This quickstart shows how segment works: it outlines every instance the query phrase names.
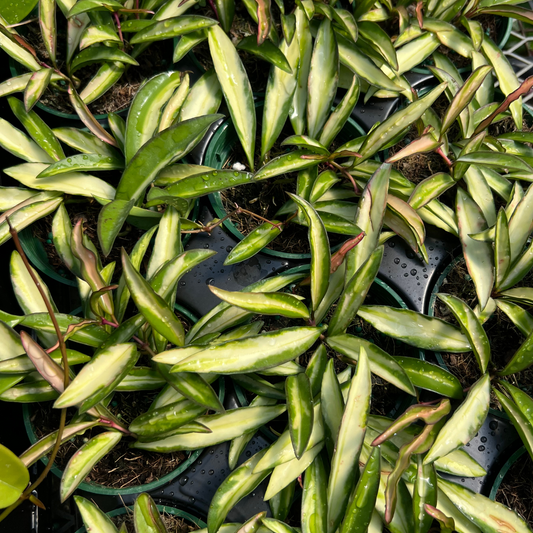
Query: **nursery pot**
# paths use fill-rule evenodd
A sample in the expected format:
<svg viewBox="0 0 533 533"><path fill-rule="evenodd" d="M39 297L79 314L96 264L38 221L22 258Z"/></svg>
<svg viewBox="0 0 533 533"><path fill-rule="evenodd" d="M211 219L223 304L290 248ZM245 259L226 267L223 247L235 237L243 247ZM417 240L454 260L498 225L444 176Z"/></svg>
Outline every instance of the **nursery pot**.
<svg viewBox="0 0 533 533"><path fill-rule="evenodd" d="M163 505L157 505L157 508L160 513L164 512L183 519L200 528L205 528L206 524L202 520L197 517L186 512L175 508ZM133 513L133 507L124 507L107 513L107 516L112 517L120 516L125 515L130 512ZM76 533L87 533L85 526L83 526L77 530Z"/></svg>
<svg viewBox="0 0 533 533"><path fill-rule="evenodd" d="M222 169L229 157L234 146L239 144L239 140L234 126L229 118L221 124L212 137L206 150L202 164L217 169ZM350 117L337 137L342 143L365 134L364 130ZM310 253L294 253L272 250L264 247L262 253L284 259L307 260L311 257ZM215 212L216 217L221 218L225 217L227 213L223 205L220 193L214 193L209 195L209 199L211 206ZM229 218L222 223L227 230L240 241L245 237L237 228L235 224ZM264 102L256 102L255 106L256 112L262 109Z"/></svg>
<svg viewBox="0 0 533 533"><path fill-rule="evenodd" d="M47 253L43 244L34 234L31 225L18 233L19 239L22 247L31 264L42 273L57 281L69 286L77 287L77 283L73 274L65 267L56 270L50 263ZM141 223L133 219L136 217L128 217L127 221L133 226L146 231L150 227L159 223L159 219L154 218L146 219L140 219ZM199 209L199 201L196 200L191 212L191 220L197 220ZM191 234L185 234L182 238L182 243L184 247L191 238ZM141 224L146 220L149 220L148 226ZM48 239L52 242L51 233Z"/></svg>
<svg viewBox="0 0 533 533"><path fill-rule="evenodd" d="M157 480L149 483L120 489L112 488L100 484L82 481L77 489L92 493L110 496L125 495L129 495L152 491L169 483L195 463L202 451L202 448L190 453L186 460L181 463L176 469ZM35 432L34 427L31 421L31 404L23 404L23 416L26 432L31 444L36 443L39 439ZM198 319L186 309L176 304L174 308L187 317L194 324ZM219 398L223 404L225 393L225 384L224 379L219 379ZM51 470L57 477L61 479L63 471L54 465ZM48 458L45 457L40 460L46 465L48 462Z"/></svg>
<svg viewBox="0 0 533 533"><path fill-rule="evenodd" d="M496 43L499 49L502 50L509 39L512 29L514 19L510 18L496 16L495 19L496 19L498 38ZM430 70L423 65L432 64L431 60L428 58L419 66L412 69L412 72L425 75L432 74ZM470 70L470 67L462 67L458 69L461 74Z"/></svg>

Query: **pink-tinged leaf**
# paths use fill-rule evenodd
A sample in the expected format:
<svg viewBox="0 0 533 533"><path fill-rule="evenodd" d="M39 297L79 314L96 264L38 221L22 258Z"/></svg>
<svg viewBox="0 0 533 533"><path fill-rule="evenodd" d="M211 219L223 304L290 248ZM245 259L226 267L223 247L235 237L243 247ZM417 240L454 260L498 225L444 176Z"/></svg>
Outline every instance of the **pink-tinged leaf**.
<svg viewBox="0 0 533 533"><path fill-rule="evenodd" d="M47 52L53 65L56 65L56 42L57 38L56 25L56 0L39 0L39 23L44 44Z"/></svg>
<svg viewBox="0 0 533 533"><path fill-rule="evenodd" d="M514 91L509 94L498 108L488 117L479 124L475 130L474 135L479 133L488 127L497 116L498 115L506 111L509 107L511 103L515 101L522 96L530 92L533 87L533 76L530 76Z"/></svg>
<svg viewBox="0 0 533 533"><path fill-rule="evenodd" d="M260 45L267 39L270 32L271 22L271 0L256 0L257 2L258 31L257 38L257 44Z"/></svg>
<svg viewBox="0 0 533 533"><path fill-rule="evenodd" d="M344 260L347 253L357 245L365 237L365 233L361 231L361 233L352 239L346 241L336 253L332 255L331 260L331 268L330 273L332 274L337 270Z"/></svg>
<svg viewBox="0 0 533 533"><path fill-rule="evenodd" d="M480 9L476 15L481 14L486 14L510 18L514 19L519 20L528 24L533 24L533 12L529 9L525 9L521 7L516 6L512 6L500 5L500 6L484 8Z"/></svg>
<svg viewBox="0 0 533 533"><path fill-rule="evenodd" d="M477 91L482 84L488 74L492 71L493 67L485 65L478 68L472 73L463 85L457 92L449 106L442 120L441 137L452 125L457 118L473 99Z"/></svg>
<svg viewBox="0 0 533 533"><path fill-rule="evenodd" d="M69 86L68 91L71 103L80 119L94 135L96 135L100 140L118 148L118 145L115 139L107 132L105 130L95 118L89 110L86 104L82 100L76 91L72 86Z"/></svg>
<svg viewBox="0 0 533 533"><path fill-rule="evenodd" d="M388 163L392 163L414 154L429 152L435 150L441 146L443 142L436 139L434 137L431 133L427 133L416 139L398 152L390 157L385 161Z"/></svg>
<svg viewBox="0 0 533 533"><path fill-rule="evenodd" d="M96 256L92 251L85 247L83 240L82 220L80 220L72 230L71 245L73 255L81 261L81 273L83 278L90 286L93 292L102 291L106 285L98 269ZM112 315L114 311L112 299L109 292L103 291L101 295L101 299L100 304L105 312Z"/></svg>
<svg viewBox="0 0 533 533"><path fill-rule="evenodd" d="M21 342L28 356L31 360L39 373L57 392L62 393L64 389L64 373L62 368L33 340L29 334L22 330L21 335Z"/></svg>
<svg viewBox="0 0 533 533"><path fill-rule="evenodd" d="M53 70L46 68L32 74L24 92L24 105L27 112L29 112L32 108L39 100L50 82Z"/></svg>
<svg viewBox="0 0 533 533"><path fill-rule="evenodd" d="M427 514L429 515L439 522L441 529L440 528L441 533L453 533L455 530L455 523L453 518L447 516L442 512L436 508L428 504L424 504L424 508Z"/></svg>
<svg viewBox="0 0 533 533"><path fill-rule="evenodd" d="M382 444L393 436L407 427L411 424L419 420L423 421L425 424L432 425L438 422L451 411L450 399L444 399L436 406L414 405L410 407L391 425L372 442L371 446L378 446Z"/></svg>

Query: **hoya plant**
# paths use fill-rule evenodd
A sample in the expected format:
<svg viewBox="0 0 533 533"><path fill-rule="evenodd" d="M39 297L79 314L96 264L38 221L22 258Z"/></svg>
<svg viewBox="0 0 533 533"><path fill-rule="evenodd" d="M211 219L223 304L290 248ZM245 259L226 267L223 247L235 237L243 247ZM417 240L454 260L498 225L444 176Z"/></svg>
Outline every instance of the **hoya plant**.
<svg viewBox="0 0 533 533"><path fill-rule="evenodd" d="M37 17L20 22L26 11L24 3L18 4L16 8L6 5L0 14L0 26L1 33L0 46L20 68L20 74L1 83L0 95L23 92L25 108L28 112L42 97L50 85L57 94L68 93L71 107L86 124L91 118L87 105L96 101L112 88L124 76L128 69L139 66L137 59L153 42L170 38L161 32L154 38L144 41L137 41L136 34L148 25L165 22L167 29L186 8L181 8L178 1L152 2L150 6L139 8L138 2L96 1L69 1L39 0ZM196 30L217 23L206 17L178 19L183 32ZM28 42L29 35L25 25L38 22L41 44ZM91 65L99 65L96 73L84 76L77 78L84 68ZM163 53L161 65L168 62ZM151 8L159 8L156 14ZM172 52L169 44L168 57ZM157 62L152 59L152 66Z"/></svg>
<svg viewBox="0 0 533 533"><path fill-rule="evenodd" d="M48 215L56 213L51 227L56 250L67 253L70 240L70 219L64 205L65 199L74 200L88 206L95 203L105 205L114 199L117 193L113 185L123 176L135 176L135 183L149 170L153 180L159 173L159 179L165 180L165 173L174 174L172 163L189 153L203 136L209 126L222 116L214 114L202 115L207 112L216 113L222 98L217 80L211 72L206 73L194 84L190 84L188 75L177 72L168 72L157 75L146 82L133 101L127 122L115 114L109 116L109 130L102 128L98 122L91 121L91 132L71 127L50 128L33 110L26 111L22 101L13 96L8 97L9 104L16 118L20 121L27 133L23 132L7 121L2 119L1 147L27 162L4 169L4 173L18 182L20 187L3 187L0 203L1 215L0 244L11 238L7 221L8 216L12 226L19 231ZM127 223L145 230L158 223L163 214L147 198L144 205L133 206ZM176 200L173 205L182 216L181 229L185 231L193 230L199 226L185 218L192 212L193 202ZM68 268L79 275L71 258L63 257ZM108 229L100 228L101 239L105 239ZM105 180L96 176L106 171ZM144 193L144 185L140 184L139 194Z"/></svg>

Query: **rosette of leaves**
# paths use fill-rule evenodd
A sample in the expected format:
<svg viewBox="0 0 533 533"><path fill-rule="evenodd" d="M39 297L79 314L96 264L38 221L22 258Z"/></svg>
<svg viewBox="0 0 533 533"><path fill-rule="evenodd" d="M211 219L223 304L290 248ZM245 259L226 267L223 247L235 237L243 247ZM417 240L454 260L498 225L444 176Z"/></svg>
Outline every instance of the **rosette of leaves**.
<svg viewBox="0 0 533 533"><path fill-rule="evenodd" d="M128 182L128 192L142 200L144 204L130 205L128 222L142 229L148 229L158 223L163 214L148 200L144 201L145 188L158 176L163 182L175 173L173 163L188 154L201 139L210 125L222 116L216 114L222 98L217 79L213 72L206 72L195 84L190 85L188 75L177 72L167 72L155 76L146 82L133 100L127 121L114 114L109 115L107 130L92 118L88 123L90 131L67 127L51 129L33 110L26 111L21 100L11 96L8 103L27 133L1 118L0 146L27 162L4 169L5 173L20 183L21 187L3 187L0 203L0 244L11 238L6 218L10 219L12 226L19 231L46 216L57 212L52 229L56 249L68 246L69 230L64 226L71 223L63 204L66 197L82 202L98 202L103 206L125 193L119 184L118 192L111 183ZM193 206L193 202L175 199L168 202L182 215L181 230L193 231L198 225L186 219ZM105 243L113 232L112 226L104 220L98 229L100 240ZM66 263L72 270L74 262L70 261ZM105 179L96 177L104 171Z"/></svg>
<svg viewBox="0 0 533 533"><path fill-rule="evenodd" d="M0 96L23 91L25 108L29 112L42 96L50 84L58 91L67 92L73 109L88 127L88 121L92 121L87 105L98 99L120 80L128 68L138 66L137 58L152 42L172 38L162 31L147 43L135 44L135 35L148 25L164 22L167 32L176 33L174 26L178 25L182 34L217 23L206 17L188 17L176 19L187 8L180 8L178 0L162 2L144 2L145 7L141 8L131 0L125 2L90 0L77 1L71 0L39 0L38 20L46 57L41 57L24 36L24 22L10 23L0 17L0 47L15 61L29 72L4 81L0 86ZM100 66L92 78L83 87L77 75L82 68L95 64ZM58 56L58 28L61 24L66 27L64 51Z"/></svg>

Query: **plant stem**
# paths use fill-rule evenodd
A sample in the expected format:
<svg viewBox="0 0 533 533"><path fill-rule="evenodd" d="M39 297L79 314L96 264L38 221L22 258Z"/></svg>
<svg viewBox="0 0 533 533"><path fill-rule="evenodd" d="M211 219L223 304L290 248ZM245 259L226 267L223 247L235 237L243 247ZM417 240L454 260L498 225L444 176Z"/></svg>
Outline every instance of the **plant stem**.
<svg viewBox="0 0 533 533"><path fill-rule="evenodd" d="M21 257L26 268L38 290L45 304L48 313L52 321L58 340L62 358L64 373L64 387L67 388L69 384L69 367L65 342L54 312L51 304L44 290L36 276L21 246L17 231L12 226L8 216L6 219L8 223L10 232L17 250Z"/></svg>

